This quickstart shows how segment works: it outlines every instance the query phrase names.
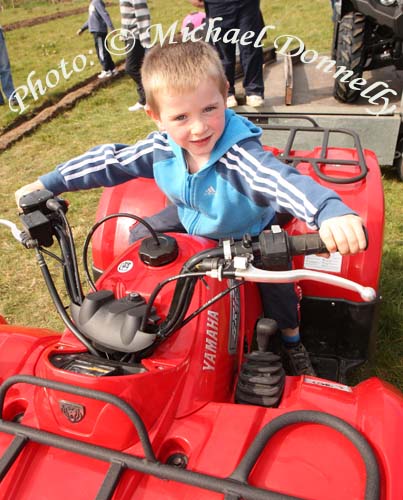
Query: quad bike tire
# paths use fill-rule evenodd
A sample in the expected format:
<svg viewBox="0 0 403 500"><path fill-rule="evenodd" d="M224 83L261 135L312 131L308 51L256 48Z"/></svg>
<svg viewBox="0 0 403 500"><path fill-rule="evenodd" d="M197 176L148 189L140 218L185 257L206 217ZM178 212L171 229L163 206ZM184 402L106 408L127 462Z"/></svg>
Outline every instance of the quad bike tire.
<svg viewBox="0 0 403 500"><path fill-rule="evenodd" d="M360 90L352 89L349 85L349 81L362 77L365 64L365 49L366 29L367 21L363 14L356 12L350 12L342 17L339 27L337 36L336 57L337 67L341 66L345 66L347 70L353 71L353 75L345 83L335 78L334 92L333 94L336 99L342 102L351 103L357 100L360 94Z"/></svg>

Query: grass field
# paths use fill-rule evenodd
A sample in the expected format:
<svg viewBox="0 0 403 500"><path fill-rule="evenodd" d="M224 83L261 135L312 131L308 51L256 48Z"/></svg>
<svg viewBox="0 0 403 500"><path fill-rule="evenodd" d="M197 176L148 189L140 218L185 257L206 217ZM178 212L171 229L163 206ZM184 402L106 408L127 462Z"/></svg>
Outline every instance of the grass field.
<svg viewBox="0 0 403 500"><path fill-rule="evenodd" d="M17 221L16 210L12 195L17 188L44 173L58 163L83 152L93 145L105 142L133 143L153 129L153 123L143 114L127 113L127 106L137 101L133 83L126 77L114 81L51 122L42 126L32 135L21 140L0 155L0 167L2 179L0 187L1 217ZM403 389L403 264L403 225L402 196L403 184L398 182L392 169L385 166L383 173L386 207L385 243L381 287L383 299L375 363L365 374L376 374ZM6 229L1 226L0 257L1 261L0 286L0 311L10 323L61 328L61 324L50 303L32 252L24 251L9 236ZM42 77L63 58L68 61L92 48L92 39L88 34L78 38L73 34L85 19L85 15L78 15L22 30L13 31L6 34L16 85L22 85L32 70ZM331 36L330 3L322 0L296 1L265 0L261 2L266 24L276 25L266 43L270 43L279 34L297 34L307 46L321 52L329 52ZM100 192L95 190L90 192L68 195L71 205L70 217L79 247L93 220ZM151 0L149 5L154 23L161 22L166 26L181 18L192 9L186 0L178 0L167 3L160 0ZM89 73L80 73L43 96L41 101L57 99L57 93L100 70L96 65L88 69ZM17 19L26 19L48 13L57 6L32 4L28 9L15 9ZM117 27L119 22L117 2L108 9ZM0 127L10 122L15 117L6 113L0 116ZM2 24L13 22L11 9L5 9ZM83 2L70 2L71 9Z"/></svg>

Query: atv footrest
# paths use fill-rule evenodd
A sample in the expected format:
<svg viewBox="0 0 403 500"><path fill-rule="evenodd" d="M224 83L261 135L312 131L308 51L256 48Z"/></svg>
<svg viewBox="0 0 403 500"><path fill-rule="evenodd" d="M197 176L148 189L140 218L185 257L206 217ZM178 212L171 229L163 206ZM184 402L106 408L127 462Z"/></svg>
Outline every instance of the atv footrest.
<svg viewBox="0 0 403 500"><path fill-rule="evenodd" d="M365 361L364 359L360 360L348 360L334 357L309 355L316 372L321 378L337 381L341 383L347 383L347 374L353 369L362 365Z"/></svg>

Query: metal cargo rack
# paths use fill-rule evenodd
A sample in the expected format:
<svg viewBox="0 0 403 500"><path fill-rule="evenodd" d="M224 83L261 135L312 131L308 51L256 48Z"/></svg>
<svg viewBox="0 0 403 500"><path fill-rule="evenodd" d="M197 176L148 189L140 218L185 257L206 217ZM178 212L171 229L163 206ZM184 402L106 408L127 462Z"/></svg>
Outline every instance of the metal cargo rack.
<svg viewBox="0 0 403 500"><path fill-rule="evenodd" d="M311 117L302 115L269 113L256 113L240 112L240 114L259 126L265 132L286 132L285 139L281 140L278 134L263 135L263 143L269 142L270 146L274 144L280 148L282 152L277 156L284 162L296 167L301 161L311 164L318 177L325 181L337 184L345 184L354 183L366 177L368 171L363 150L359 136L355 131L341 128L334 128L322 127ZM342 138L343 142L350 141L350 147L356 151L357 159L331 158L327 156L328 148L335 145L332 140L336 135ZM333 177L323 173L322 168L327 165L351 165L357 167L359 172L357 175L348 177ZM320 156L299 155L292 152L302 146L297 144L298 140L302 136L303 145L319 143L316 137L314 143L307 137L315 135L320 137ZM309 122L307 126L292 124L296 121ZM277 122L286 121L291 121L291 123L270 123L270 120Z"/></svg>

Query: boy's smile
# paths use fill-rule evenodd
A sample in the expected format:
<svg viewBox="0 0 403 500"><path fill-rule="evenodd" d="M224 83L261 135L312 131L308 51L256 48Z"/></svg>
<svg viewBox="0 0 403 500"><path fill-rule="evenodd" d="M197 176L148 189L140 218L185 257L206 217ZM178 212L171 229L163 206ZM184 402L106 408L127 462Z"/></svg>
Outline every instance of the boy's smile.
<svg viewBox="0 0 403 500"><path fill-rule="evenodd" d="M165 130L176 143L185 150L185 154L191 172L197 171L207 162L216 143L222 134L225 126L225 100L214 80L209 78L201 82L196 89L181 93L176 92L172 93L158 94L158 101L159 112L156 113L150 109L147 110L148 114L158 125L161 130Z"/></svg>

